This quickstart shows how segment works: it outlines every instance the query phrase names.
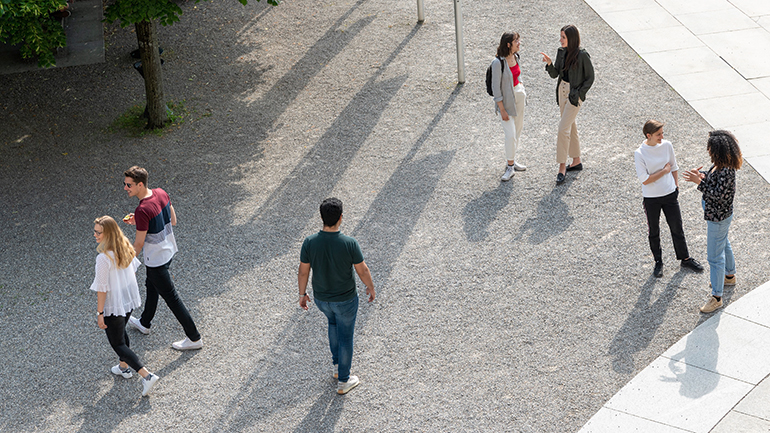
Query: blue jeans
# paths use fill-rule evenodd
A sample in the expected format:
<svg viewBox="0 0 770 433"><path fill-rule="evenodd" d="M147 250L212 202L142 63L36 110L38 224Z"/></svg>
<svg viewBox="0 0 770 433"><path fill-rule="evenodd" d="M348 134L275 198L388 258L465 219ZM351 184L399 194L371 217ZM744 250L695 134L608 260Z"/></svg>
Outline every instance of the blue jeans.
<svg viewBox="0 0 770 433"><path fill-rule="evenodd" d="M358 310L359 300L358 296L350 300L342 302L326 302L315 299L316 306L326 315L328 322L328 335L333 364L338 365L338 380L342 382L347 382L349 378L352 361L354 328Z"/></svg>
<svg viewBox="0 0 770 433"><path fill-rule="evenodd" d="M713 296L721 297L723 294L725 274L730 275L735 274L736 267L732 249L728 236L729 229L732 219L732 215L722 221L717 222L711 221L707 221L707 257L710 268L710 278Z"/></svg>

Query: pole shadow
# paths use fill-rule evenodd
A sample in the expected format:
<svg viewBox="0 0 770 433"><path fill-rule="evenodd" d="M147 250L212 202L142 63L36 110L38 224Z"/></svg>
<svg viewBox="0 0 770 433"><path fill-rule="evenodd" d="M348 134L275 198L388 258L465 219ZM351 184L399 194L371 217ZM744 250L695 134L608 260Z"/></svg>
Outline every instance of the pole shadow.
<svg viewBox="0 0 770 433"><path fill-rule="evenodd" d="M489 225L494 221L498 213L508 205L512 191L511 182L501 182L494 190L486 191L477 198L469 202L463 209L463 218L464 220L463 229L467 239L471 242L478 242L486 240L489 234L488 229Z"/></svg>

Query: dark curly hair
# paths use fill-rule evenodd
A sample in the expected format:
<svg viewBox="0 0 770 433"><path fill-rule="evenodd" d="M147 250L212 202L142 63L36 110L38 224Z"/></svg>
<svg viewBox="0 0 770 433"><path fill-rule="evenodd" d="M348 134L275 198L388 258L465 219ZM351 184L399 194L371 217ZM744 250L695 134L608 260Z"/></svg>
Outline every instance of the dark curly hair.
<svg viewBox="0 0 770 433"><path fill-rule="evenodd" d="M716 130L710 132L707 144L707 149L711 157L712 162L716 168L725 168L740 169L743 162L742 154L736 138L731 132L724 130Z"/></svg>

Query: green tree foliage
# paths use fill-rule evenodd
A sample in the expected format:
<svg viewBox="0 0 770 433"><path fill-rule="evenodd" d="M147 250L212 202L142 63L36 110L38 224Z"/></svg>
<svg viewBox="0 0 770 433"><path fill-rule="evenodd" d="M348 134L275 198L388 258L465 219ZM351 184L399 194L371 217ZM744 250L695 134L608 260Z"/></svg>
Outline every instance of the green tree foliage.
<svg viewBox="0 0 770 433"><path fill-rule="evenodd" d="M30 58L37 57L39 67L50 67L55 65L54 50L66 45L66 37L61 22L51 17L51 13L55 12L67 5L66 0L0 0L0 42L8 44L21 44L20 51L23 58Z"/></svg>

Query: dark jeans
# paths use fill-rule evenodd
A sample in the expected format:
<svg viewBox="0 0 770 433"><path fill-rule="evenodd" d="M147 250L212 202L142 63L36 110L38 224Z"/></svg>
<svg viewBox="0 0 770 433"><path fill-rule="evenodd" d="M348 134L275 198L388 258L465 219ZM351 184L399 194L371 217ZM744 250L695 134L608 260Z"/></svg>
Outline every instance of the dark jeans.
<svg viewBox="0 0 770 433"><path fill-rule="evenodd" d="M670 229L672 239L677 259L682 260L689 258L689 255L684 234L680 209L678 201L678 188L673 192L665 196L652 198L643 198L643 204L647 218L649 233L649 242L652 253L656 262L662 261L662 254L660 242L660 214L662 209Z"/></svg>
<svg viewBox="0 0 770 433"><path fill-rule="evenodd" d="M147 295L144 309L139 322L146 328L150 328L152 320L156 313L159 296L163 298L167 305L182 326L187 337L192 341L198 341L201 337L193 320L184 304L178 294L170 277L169 268L172 260L159 267L146 267L146 289Z"/></svg>
<svg viewBox="0 0 770 433"><path fill-rule="evenodd" d="M357 295L356 297L350 300L341 302L329 302L321 301L316 298L315 302L320 311L324 313L328 320L328 334L330 350L332 354L332 361L334 365L338 365L338 380L346 383L349 379L352 361L354 331L359 303L359 299Z"/></svg>
<svg viewBox="0 0 770 433"><path fill-rule="evenodd" d="M138 372L143 366L138 357L130 348L130 343L128 335L126 331L126 324L132 312L128 312L126 316L115 316L113 315L104 317L104 322L107 327L105 330L108 340L115 353L119 356L119 360L126 363L133 369Z"/></svg>

